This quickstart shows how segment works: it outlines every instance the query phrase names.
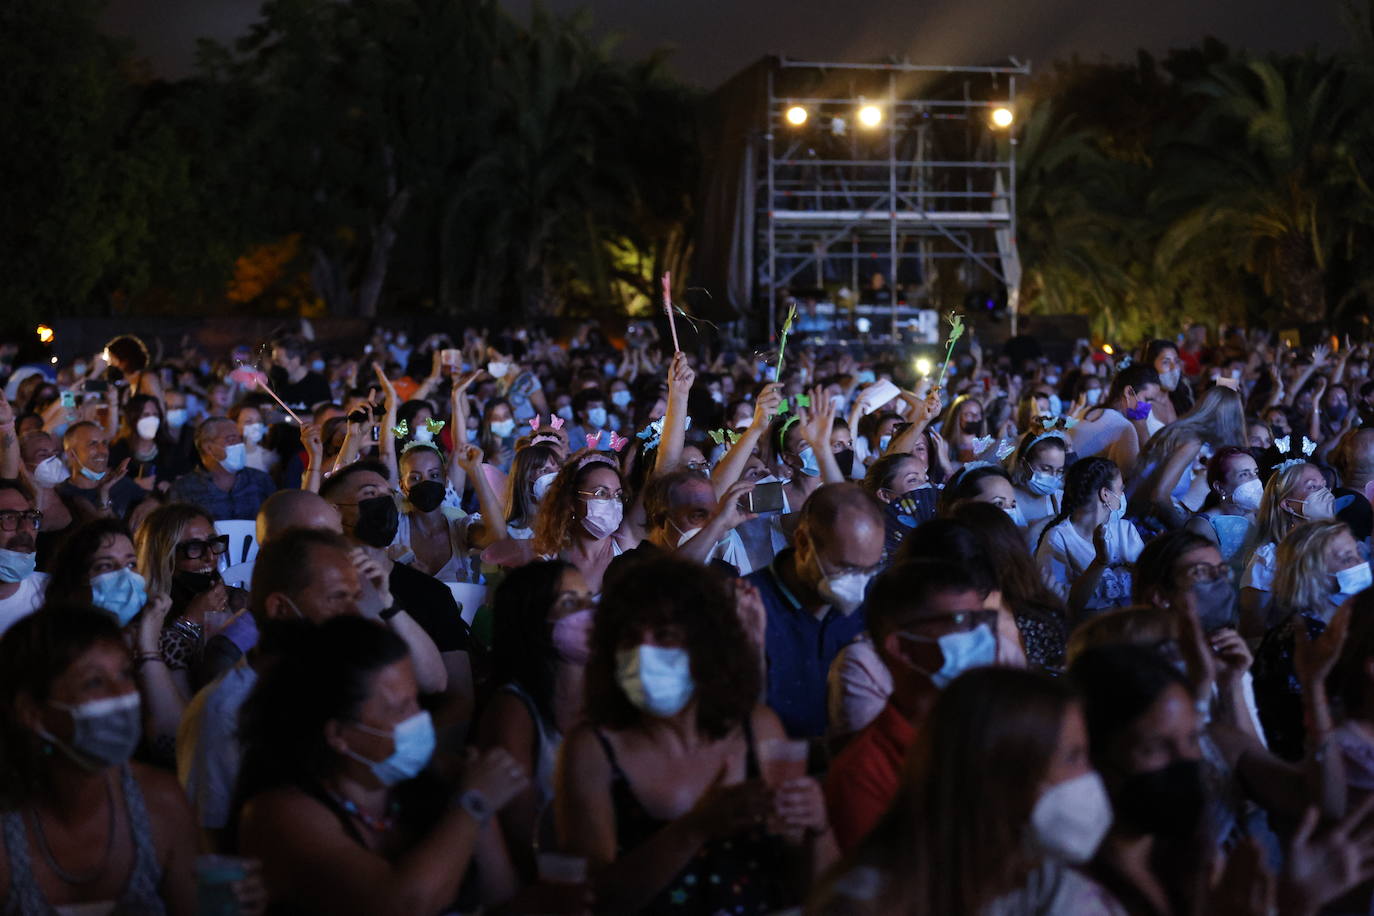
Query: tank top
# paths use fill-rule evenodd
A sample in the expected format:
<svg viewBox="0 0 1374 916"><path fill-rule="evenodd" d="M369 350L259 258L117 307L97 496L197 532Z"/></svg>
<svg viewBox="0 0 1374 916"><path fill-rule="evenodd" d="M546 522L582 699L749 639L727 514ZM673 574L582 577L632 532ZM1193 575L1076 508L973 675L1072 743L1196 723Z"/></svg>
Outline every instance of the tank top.
<svg viewBox="0 0 1374 916"><path fill-rule="evenodd" d="M129 765L120 766L121 787L135 851L133 866L123 891L109 912L110 916L161 916L167 911L158 891L163 877L152 839L152 830L143 797ZM2 911L5 916L58 916L59 911L46 900L33 874L26 826L20 811L5 811L0 817L10 874L9 894Z"/></svg>
<svg viewBox="0 0 1374 916"><path fill-rule="evenodd" d="M554 777L558 753L563 737L556 727L545 722L530 695L516 683L510 682L498 687L498 692L511 694L520 701L534 722L537 742L535 757L535 769L533 782L541 805L549 803L554 796Z"/></svg>
<svg viewBox="0 0 1374 916"><path fill-rule="evenodd" d="M726 837L713 839L704 844L681 871L640 911L645 913L724 914L743 916L768 914L801 903L796 893L783 881L787 870L785 842L757 827ZM599 729L595 733L612 769L612 797L615 813L618 858L641 845L670 822L651 815L640 803L609 742ZM746 717L743 727L746 740L746 779L758 778L760 772L754 748L751 724Z"/></svg>
<svg viewBox="0 0 1374 916"><path fill-rule="evenodd" d="M1241 551L1249 534L1251 523L1245 516L1216 515L1214 516L1205 516L1209 521L1218 540L1219 548L1225 562L1238 564Z"/></svg>

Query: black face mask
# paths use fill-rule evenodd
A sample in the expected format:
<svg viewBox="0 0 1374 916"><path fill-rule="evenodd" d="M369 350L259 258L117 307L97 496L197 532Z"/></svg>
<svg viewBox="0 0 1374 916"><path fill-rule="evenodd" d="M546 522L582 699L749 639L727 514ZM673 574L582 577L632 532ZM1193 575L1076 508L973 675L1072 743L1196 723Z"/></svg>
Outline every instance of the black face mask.
<svg viewBox="0 0 1374 916"><path fill-rule="evenodd" d="M221 580L217 571L197 572L177 570L173 573L170 595L174 604L181 605L214 587Z"/></svg>
<svg viewBox="0 0 1374 916"><path fill-rule="evenodd" d="M394 499L389 494L358 501L357 505L358 517L354 529L354 536L365 544L380 549L390 546L396 535L399 523L399 513Z"/></svg>
<svg viewBox="0 0 1374 916"><path fill-rule="evenodd" d="M834 457L843 476L847 479L851 476L854 462L855 454L852 449L846 449L839 452L834 453Z"/></svg>
<svg viewBox="0 0 1374 916"><path fill-rule="evenodd" d="M1204 632L1210 634L1218 630L1235 625L1237 597L1229 581L1223 578L1208 582L1196 583L1191 587L1197 602L1199 622Z"/></svg>
<svg viewBox="0 0 1374 916"><path fill-rule="evenodd" d="M962 431L968 435L978 435L982 428L982 421L967 421L962 424Z"/></svg>
<svg viewBox="0 0 1374 916"><path fill-rule="evenodd" d="M438 481L428 480L412 485L409 491L408 499L412 506L421 512L428 513L438 508L441 504L445 495L445 485Z"/></svg>
<svg viewBox="0 0 1374 916"><path fill-rule="evenodd" d="M1140 833L1185 838L1196 830L1203 815L1206 802L1206 793L1202 780L1200 761L1179 761L1160 769L1133 775L1123 783L1113 799L1116 815L1124 825Z"/></svg>

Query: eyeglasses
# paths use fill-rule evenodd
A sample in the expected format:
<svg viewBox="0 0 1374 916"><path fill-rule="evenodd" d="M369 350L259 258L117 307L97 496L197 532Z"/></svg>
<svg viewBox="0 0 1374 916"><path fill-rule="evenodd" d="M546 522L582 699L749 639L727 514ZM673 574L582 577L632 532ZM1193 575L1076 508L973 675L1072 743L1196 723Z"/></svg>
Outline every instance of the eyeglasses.
<svg viewBox="0 0 1374 916"><path fill-rule="evenodd" d="M623 503L627 499L623 490L618 490L612 491L603 487L599 487L592 491L576 491L577 495L589 500L617 500Z"/></svg>
<svg viewBox="0 0 1374 916"><path fill-rule="evenodd" d="M705 460L698 462L688 461L685 466L688 470L699 472L706 471L709 469L709 463Z"/></svg>
<svg viewBox="0 0 1374 916"><path fill-rule="evenodd" d="M914 630L936 627L953 631L971 631L982 625L986 625L995 632L998 620L998 611L983 609L971 609L943 614L923 617L911 622L908 628Z"/></svg>
<svg viewBox="0 0 1374 916"><path fill-rule="evenodd" d="M227 550L229 545L229 538L226 534L206 540L195 539L178 542L176 549L181 556L186 559L197 559L205 556L207 549L216 556L224 554Z"/></svg>
<svg viewBox="0 0 1374 916"><path fill-rule="evenodd" d="M1197 563L1186 567L1182 571L1183 575L1192 583L1212 582L1222 579L1229 581L1232 577L1233 571L1226 563L1218 564Z"/></svg>
<svg viewBox="0 0 1374 916"><path fill-rule="evenodd" d="M36 531L40 529L43 516L43 512L36 510L29 510L24 512L14 511L0 511L0 530L11 532L18 530L22 521L26 521Z"/></svg>

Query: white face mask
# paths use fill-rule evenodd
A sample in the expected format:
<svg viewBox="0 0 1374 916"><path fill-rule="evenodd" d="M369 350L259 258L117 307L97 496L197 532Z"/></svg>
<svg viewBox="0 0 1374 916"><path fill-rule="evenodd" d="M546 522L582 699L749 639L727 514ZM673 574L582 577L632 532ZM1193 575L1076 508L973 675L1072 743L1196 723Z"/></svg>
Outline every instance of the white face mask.
<svg viewBox="0 0 1374 916"><path fill-rule="evenodd" d="M150 440L156 436L161 424L161 418L155 415L145 416L140 418L135 425L136 431L139 437Z"/></svg>
<svg viewBox="0 0 1374 916"><path fill-rule="evenodd" d="M70 477L70 472L60 455L52 455L45 459L36 466L33 474L35 481L40 487L51 488L64 481Z"/></svg>
<svg viewBox="0 0 1374 916"><path fill-rule="evenodd" d="M1159 373L1160 386L1167 391L1174 391L1177 387L1181 379L1181 371L1178 367L1164 372Z"/></svg>
<svg viewBox="0 0 1374 916"><path fill-rule="evenodd" d="M509 370L509 363L492 361L487 364L487 370L490 376L495 379L500 379L504 377Z"/></svg>
<svg viewBox="0 0 1374 916"><path fill-rule="evenodd" d="M595 538L600 539L612 534L619 529L623 520L623 506L619 499L585 499L586 514L582 521L584 528Z"/></svg>
<svg viewBox="0 0 1374 916"><path fill-rule="evenodd" d="M433 434L425 424L418 424L414 431L413 440L420 443L431 443L433 440Z"/></svg>
<svg viewBox="0 0 1374 916"><path fill-rule="evenodd" d="M1374 575L1368 562L1362 562L1354 566L1340 571L1335 574L1340 594L1347 596L1355 595L1370 587L1374 582Z"/></svg>
<svg viewBox="0 0 1374 916"><path fill-rule="evenodd" d="M187 421L188 417L188 410L185 408L169 408L166 412L166 417L167 423L170 429L177 430L183 427Z"/></svg>
<svg viewBox="0 0 1374 916"><path fill-rule="evenodd" d="M1232 492L1231 498L1237 507L1244 511L1256 511L1260 507L1263 495L1263 485L1258 478L1253 478L1236 487Z"/></svg>
<svg viewBox="0 0 1374 916"><path fill-rule="evenodd" d="M533 496L536 503L542 501L549 488L558 475L557 470L540 475L533 481Z"/></svg>
<svg viewBox="0 0 1374 916"><path fill-rule="evenodd" d="M843 614L847 616L855 612L863 602L868 584L873 577L872 573L853 571L830 575L826 575L819 584L818 591L823 599Z"/></svg>
<svg viewBox="0 0 1374 916"><path fill-rule="evenodd" d="M1032 838L1037 848L1049 857L1071 864L1083 863L1090 860L1110 828L1113 818L1111 804L1101 779L1095 770L1057 784L1042 794L1033 808L1030 825Z"/></svg>
<svg viewBox="0 0 1374 916"><path fill-rule="evenodd" d="M631 704L642 711L659 718L670 718L682 710L692 699L695 687L691 671L690 656L685 649L642 645L617 651L617 683Z"/></svg>
<svg viewBox="0 0 1374 916"><path fill-rule="evenodd" d="M240 442L225 447L225 454L220 463L223 469L231 473L236 473L244 468L246 461L246 449L244 444Z"/></svg>
<svg viewBox="0 0 1374 916"><path fill-rule="evenodd" d="M1085 403L1089 406L1095 406L1100 402L1102 395L1102 388L1087 389L1084 393Z"/></svg>
<svg viewBox="0 0 1374 916"><path fill-rule="evenodd" d="M265 426L261 423L250 423L243 426L242 435L246 443L253 445L259 444L265 436Z"/></svg>

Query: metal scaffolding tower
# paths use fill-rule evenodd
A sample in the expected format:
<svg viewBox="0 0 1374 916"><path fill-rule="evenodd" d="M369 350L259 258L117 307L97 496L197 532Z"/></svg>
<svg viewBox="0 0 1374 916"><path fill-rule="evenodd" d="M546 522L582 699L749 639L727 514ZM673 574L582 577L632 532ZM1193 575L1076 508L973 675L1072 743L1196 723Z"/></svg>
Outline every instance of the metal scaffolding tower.
<svg viewBox="0 0 1374 916"><path fill-rule="evenodd" d="M977 286L973 276L1006 289L1014 330L1020 269L1016 254L1016 147L1014 129L999 131L989 118L999 108L1016 113L1016 80L1030 74L1030 66L1013 60L1006 66L971 67L805 62L781 58L768 73L766 119L757 211L757 291L767 297L769 333L777 333L779 300L798 287L827 292L848 287L855 300L831 305L837 318L842 308L888 318L892 339L899 339L901 322L936 305L929 294L940 260L962 260L968 290ZM863 265L883 268L890 304L860 306Z"/></svg>

